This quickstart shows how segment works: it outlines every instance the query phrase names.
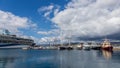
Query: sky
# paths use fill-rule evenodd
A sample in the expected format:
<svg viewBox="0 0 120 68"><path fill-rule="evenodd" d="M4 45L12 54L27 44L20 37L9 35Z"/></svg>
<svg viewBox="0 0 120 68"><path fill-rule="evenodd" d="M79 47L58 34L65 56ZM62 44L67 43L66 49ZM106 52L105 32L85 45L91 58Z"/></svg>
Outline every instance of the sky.
<svg viewBox="0 0 120 68"><path fill-rule="evenodd" d="M120 0L0 0L0 29L7 29L12 33L10 34L15 34L21 37L34 39L36 43L41 44L39 43L44 43L53 41L57 41L61 39L65 41L69 41L67 40L70 39L73 41L88 40L94 40L101 39L105 37L107 37L111 39L120 40Z"/></svg>

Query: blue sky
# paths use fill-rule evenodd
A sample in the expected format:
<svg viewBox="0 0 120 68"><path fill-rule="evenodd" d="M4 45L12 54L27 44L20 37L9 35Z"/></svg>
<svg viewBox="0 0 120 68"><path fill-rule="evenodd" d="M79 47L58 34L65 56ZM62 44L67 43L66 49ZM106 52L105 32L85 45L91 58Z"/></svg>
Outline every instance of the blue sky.
<svg viewBox="0 0 120 68"><path fill-rule="evenodd" d="M23 17L27 17L28 18L37 25L36 31L42 30L40 31L48 31L55 28L53 25L54 25L50 20L46 19L43 15L44 12L38 12L38 9L42 7L51 5L51 4L60 6L61 11L63 8L64 10L64 5L69 1L65 0L61 0L63 1L59 0L0 0L0 10L4 11L5 12L9 12L17 16ZM28 29L18 29L21 30L23 34L31 36L29 35L33 35L33 36L41 38L41 37L45 35L40 35L35 32L35 31L31 30L28 31Z"/></svg>
<svg viewBox="0 0 120 68"><path fill-rule="evenodd" d="M38 12L38 9L44 6L48 6L52 4L56 4L61 6L61 8L65 8L63 7L64 5L67 1L65 0L60 1L62 0L0 0L0 9L4 11L10 12L18 16L22 17L26 17L30 19L38 25L39 28L40 26L40 29L44 29L49 30L51 28L51 24L53 23L48 23L51 21L47 20L47 21L46 20L47 19L43 17L43 15ZM45 23L45 20L47 22Z"/></svg>
<svg viewBox="0 0 120 68"><path fill-rule="evenodd" d="M4 28L8 29L14 34L22 35L22 36L26 37L30 37L37 41L38 42L42 42L57 38L58 39L60 39L60 29L63 33L63 36L65 40L69 37L72 37L73 40L79 40L88 38L92 39L99 38L108 37L112 39L120 39L120 22L119 24L120 18L120 1L114 0L0 0L0 24L1 24L0 28ZM115 28L110 28L113 27Z"/></svg>

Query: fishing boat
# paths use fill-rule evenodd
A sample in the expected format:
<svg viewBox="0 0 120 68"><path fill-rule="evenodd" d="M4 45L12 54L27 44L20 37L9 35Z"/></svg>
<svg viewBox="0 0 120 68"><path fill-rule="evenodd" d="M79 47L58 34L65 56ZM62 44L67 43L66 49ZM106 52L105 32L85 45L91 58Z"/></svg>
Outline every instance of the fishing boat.
<svg viewBox="0 0 120 68"><path fill-rule="evenodd" d="M101 49L105 50L112 51L113 48L111 44L108 39L105 39L101 46Z"/></svg>

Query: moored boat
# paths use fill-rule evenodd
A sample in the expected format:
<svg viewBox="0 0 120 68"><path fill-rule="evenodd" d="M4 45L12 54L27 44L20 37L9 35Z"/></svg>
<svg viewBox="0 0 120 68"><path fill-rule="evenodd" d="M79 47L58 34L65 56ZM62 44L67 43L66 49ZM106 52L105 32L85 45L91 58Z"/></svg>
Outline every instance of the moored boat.
<svg viewBox="0 0 120 68"><path fill-rule="evenodd" d="M69 50L73 50L73 47L71 46L69 46L65 49Z"/></svg>
<svg viewBox="0 0 120 68"><path fill-rule="evenodd" d="M91 49L96 50L100 50L102 48L98 46L94 46L96 47L92 47Z"/></svg>
<svg viewBox="0 0 120 68"><path fill-rule="evenodd" d="M84 43L83 46L83 50L90 50L91 48L91 47L88 43Z"/></svg>
<svg viewBox="0 0 120 68"><path fill-rule="evenodd" d="M62 46L61 47L60 45L59 50L66 50L66 47Z"/></svg>
<svg viewBox="0 0 120 68"><path fill-rule="evenodd" d="M113 50L113 48L111 44L108 40L109 39L105 39L101 46L101 49L111 51Z"/></svg>
<svg viewBox="0 0 120 68"><path fill-rule="evenodd" d="M78 50L80 50L84 47L82 45L78 45L76 48Z"/></svg>
<svg viewBox="0 0 120 68"><path fill-rule="evenodd" d="M92 43L91 48L91 49L96 50L100 50L101 48L100 44L99 46L96 42Z"/></svg>

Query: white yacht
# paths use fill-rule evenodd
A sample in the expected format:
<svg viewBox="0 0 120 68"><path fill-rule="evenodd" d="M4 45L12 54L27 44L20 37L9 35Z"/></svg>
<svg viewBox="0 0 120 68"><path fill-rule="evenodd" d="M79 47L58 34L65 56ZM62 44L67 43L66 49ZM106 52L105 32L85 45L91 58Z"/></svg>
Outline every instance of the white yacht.
<svg viewBox="0 0 120 68"><path fill-rule="evenodd" d="M85 42L83 45L83 49L86 50L90 50L91 48L91 46L87 43Z"/></svg>

